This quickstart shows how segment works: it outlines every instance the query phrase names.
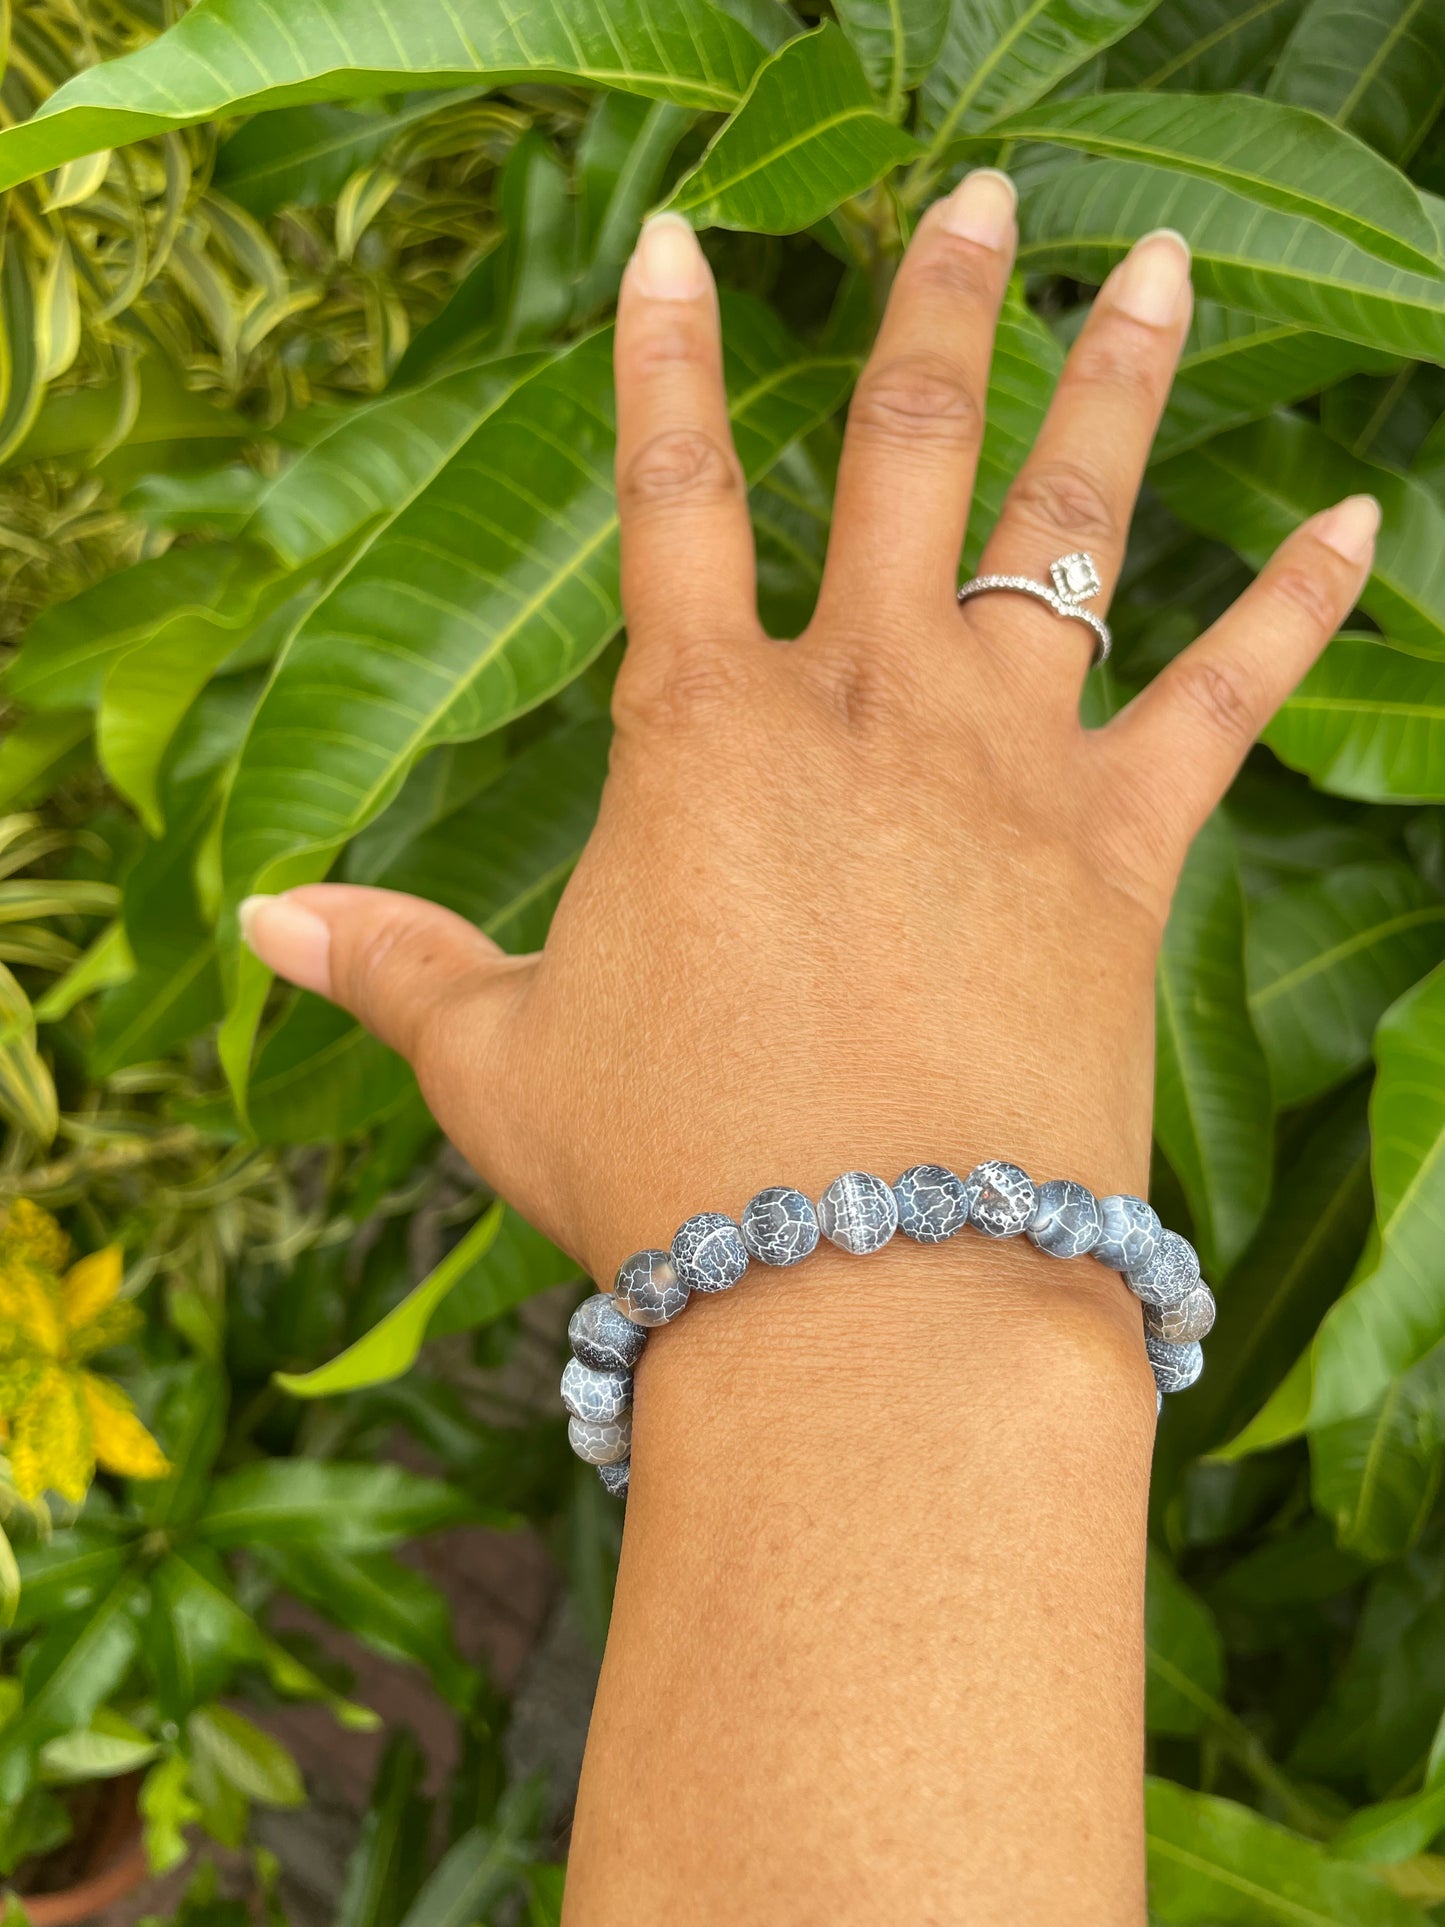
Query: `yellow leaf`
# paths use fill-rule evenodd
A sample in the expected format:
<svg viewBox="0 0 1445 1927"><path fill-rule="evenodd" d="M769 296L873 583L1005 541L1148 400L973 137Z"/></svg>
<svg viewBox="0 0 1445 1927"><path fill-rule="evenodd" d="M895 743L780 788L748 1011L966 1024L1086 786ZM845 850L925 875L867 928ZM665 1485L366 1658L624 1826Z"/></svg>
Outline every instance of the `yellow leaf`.
<svg viewBox="0 0 1445 1927"><path fill-rule="evenodd" d="M68 1356L73 1362L85 1359L94 1353L121 1343L143 1325L144 1319L139 1307L131 1300L120 1300L105 1307L98 1316L69 1335Z"/></svg>
<svg viewBox="0 0 1445 1927"><path fill-rule="evenodd" d="M77 1374L90 1421L95 1458L106 1471L138 1479L158 1479L166 1476L174 1469L155 1440L140 1421L128 1396L114 1383L87 1372Z"/></svg>
<svg viewBox="0 0 1445 1927"><path fill-rule="evenodd" d="M94 1470L90 1420L76 1375L52 1366L13 1419L10 1453L12 1477L18 1494L28 1501L36 1501L48 1489L75 1503L82 1501Z"/></svg>
<svg viewBox="0 0 1445 1927"><path fill-rule="evenodd" d="M61 1272L70 1258L71 1240L51 1215L29 1199L19 1198L12 1202L0 1228L0 1261L12 1255L24 1258L41 1270L56 1273Z"/></svg>
<svg viewBox="0 0 1445 1927"><path fill-rule="evenodd" d="M0 1261L0 1331L5 1341L3 1348L6 1353L28 1352L52 1358L59 1357L64 1349L65 1336L58 1281L21 1257L9 1256Z"/></svg>
<svg viewBox="0 0 1445 1927"><path fill-rule="evenodd" d="M122 1280L122 1255L119 1247L111 1246L80 1259L67 1272L61 1286L61 1293L65 1322L71 1332L77 1331L97 1317L99 1313L117 1298Z"/></svg>

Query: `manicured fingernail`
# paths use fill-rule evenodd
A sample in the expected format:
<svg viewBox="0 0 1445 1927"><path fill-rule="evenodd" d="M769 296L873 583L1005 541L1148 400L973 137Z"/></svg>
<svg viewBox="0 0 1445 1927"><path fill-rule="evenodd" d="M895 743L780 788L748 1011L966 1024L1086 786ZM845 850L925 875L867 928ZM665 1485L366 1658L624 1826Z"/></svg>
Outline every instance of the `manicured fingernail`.
<svg viewBox="0 0 1445 1927"><path fill-rule="evenodd" d="M259 895L244 898L237 910L242 939L262 962L286 980L322 995L330 995L330 929L321 918L283 895Z"/></svg>
<svg viewBox="0 0 1445 1927"><path fill-rule="evenodd" d="M1191 252L1185 239L1173 229L1160 229L1141 238L1109 278L1110 296L1117 307L1137 321L1153 327L1165 327L1179 318L1189 280Z"/></svg>
<svg viewBox="0 0 1445 1927"><path fill-rule="evenodd" d="M663 300L689 300L706 293L710 278L706 262L692 226L679 214L664 212L653 215L644 223L633 258L633 273L636 284L647 297Z"/></svg>
<svg viewBox="0 0 1445 1927"><path fill-rule="evenodd" d="M1313 527L1317 538L1348 561L1358 565L1370 561L1381 519L1381 508L1377 499L1366 493L1346 498L1319 516Z"/></svg>
<svg viewBox="0 0 1445 1927"><path fill-rule="evenodd" d="M987 168L971 172L942 202L942 225L951 234L993 250L1010 248L1014 238L1017 191L1011 179L999 170Z"/></svg>

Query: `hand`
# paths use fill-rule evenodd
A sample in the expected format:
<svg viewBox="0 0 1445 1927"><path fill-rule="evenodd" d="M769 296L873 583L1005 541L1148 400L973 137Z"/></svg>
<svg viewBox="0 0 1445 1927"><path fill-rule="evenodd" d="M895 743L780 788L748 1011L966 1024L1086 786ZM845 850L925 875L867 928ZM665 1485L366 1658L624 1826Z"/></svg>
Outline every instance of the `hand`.
<svg viewBox="0 0 1445 1927"><path fill-rule="evenodd" d="M1098 1190L1143 1189L1148 1172L1155 955L1182 857L1257 734L1345 617L1368 570L1378 507L1354 497L1298 529L1240 601L1103 730L1082 729L1077 709L1094 637L1024 596L991 594L958 607L953 595L983 423L992 334L1015 246L1014 193L1003 175L981 171L926 214L901 264L881 332L850 409L826 574L813 623L796 642L771 642L759 628L746 489L729 438L713 283L691 229L668 215L649 224L625 277L617 323L618 475L628 653L615 690L616 740L599 822L539 955L509 959L457 916L417 899L358 887L317 884L246 906L247 941L274 970L340 1003L412 1062L438 1120L484 1178L603 1282L631 1249L666 1243L680 1219L705 1207L736 1212L762 1184L790 1182L815 1195L839 1170L1011 1157L1040 1177L1074 1175ZM1087 548L1112 589L1145 461L1189 321L1188 251L1177 235L1143 239L1108 279L1072 352L1040 437L990 538L981 569L1043 577L1055 556Z"/></svg>

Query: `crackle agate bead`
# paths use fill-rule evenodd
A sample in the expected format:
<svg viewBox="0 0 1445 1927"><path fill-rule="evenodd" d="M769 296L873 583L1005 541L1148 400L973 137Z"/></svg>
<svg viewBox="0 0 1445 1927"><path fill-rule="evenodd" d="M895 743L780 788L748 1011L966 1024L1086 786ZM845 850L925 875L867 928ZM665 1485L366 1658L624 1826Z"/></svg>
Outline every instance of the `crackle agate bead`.
<svg viewBox="0 0 1445 1927"><path fill-rule="evenodd" d="M682 1283L692 1292L716 1293L727 1289L738 1282L747 1270L749 1259L739 1228L729 1217L717 1212L703 1212L691 1217L679 1228L672 1241L671 1252L672 1262Z"/></svg>
<svg viewBox="0 0 1445 1927"><path fill-rule="evenodd" d="M1144 1320L1146 1330L1162 1340L1174 1344L1186 1344L1204 1339L1213 1327L1216 1314L1215 1300L1208 1286L1201 1279L1180 1299L1166 1306L1145 1305Z"/></svg>
<svg viewBox="0 0 1445 1927"><path fill-rule="evenodd" d="M683 1310L689 1297L688 1287L680 1281L669 1252L653 1249L635 1253L623 1262L616 1275L613 1294L620 1308L629 1319L642 1326L653 1327L669 1322Z"/></svg>
<svg viewBox="0 0 1445 1927"><path fill-rule="evenodd" d="M1092 1254L1096 1260L1112 1269L1123 1271L1145 1264L1152 1254L1163 1230L1159 1216L1147 1202L1127 1194L1113 1194L1100 1200L1101 1236Z"/></svg>
<svg viewBox="0 0 1445 1927"><path fill-rule="evenodd" d="M609 1494L617 1498L626 1499L629 1489L630 1457L617 1462L596 1466L600 1481Z"/></svg>
<svg viewBox="0 0 1445 1927"><path fill-rule="evenodd" d="M1124 1274L1129 1289L1146 1305L1162 1308L1178 1303L1201 1281L1199 1261L1192 1245L1175 1231L1163 1229L1150 1257L1142 1266L1128 1268Z"/></svg>
<svg viewBox="0 0 1445 1927"><path fill-rule="evenodd" d="M802 1193L790 1186L766 1187L750 1200L742 1213L741 1230L745 1245L752 1256L770 1266L788 1266L798 1263L814 1250L819 1240L819 1225L813 1205Z"/></svg>
<svg viewBox="0 0 1445 1927"><path fill-rule="evenodd" d="M646 1329L625 1316L610 1293L597 1293L582 1302L573 1313L568 1326L568 1340L574 1356L584 1365L599 1371L630 1372L641 1357L647 1341Z"/></svg>
<svg viewBox="0 0 1445 1927"><path fill-rule="evenodd" d="M822 1234L838 1247L857 1256L875 1252L891 1239L898 1226L898 1209L891 1187L880 1178L868 1172L854 1171L842 1174L831 1183L818 1201L817 1218Z"/></svg>
<svg viewBox="0 0 1445 1927"><path fill-rule="evenodd" d="M612 1464L628 1458L630 1454L632 1423L630 1415L605 1423L598 1423L572 1416L568 1424L568 1439L574 1453L585 1462L599 1466Z"/></svg>
<svg viewBox="0 0 1445 1927"><path fill-rule="evenodd" d="M1204 1360L1202 1346L1196 1341L1186 1344L1174 1344L1146 1332L1145 1341L1158 1392L1162 1394L1177 1393L1194 1384L1202 1372Z"/></svg>
<svg viewBox="0 0 1445 1927"><path fill-rule="evenodd" d="M1000 1239L1017 1235L1025 1230L1035 1214L1037 1195L1033 1183L1020 1167L1001 1160L988 1160L975 1167L966 1182L970 1198L969 1221L976 1229L990 1237Z"/></svg>
<svg viewBox="0 0 1445 1927"><path fill-rule="evenodd" d="M920 1163L899 1176L893 1188L900 1231L909 1238L924 1243L941 1243L957 1235L968 1223L969 1193L962 1179L946 1167Z"/></svg>
<svg viewBox="0 0 1445 1927"><path fill-rule="evenodd" d="M1101 1234L1101 1218L1099 1202L1088 1188L1069 1179L1055 1179L1038 1186L1035 1214L1026 1228L1026 1235L1035 1246L1054 1257L1070 1259L1087 1255L1094 1250Z"/></svg>
<svg viewBox="0 0 1445 1927"><path fill-rule="evenodd" d="M595 1423L608 1423L621 1417L631 1409L633 1381L630 1373L600 1370L584 1365L575 1357L568 1360L562 1375L560 1390L564 1406L576 1418Z"/></svg>

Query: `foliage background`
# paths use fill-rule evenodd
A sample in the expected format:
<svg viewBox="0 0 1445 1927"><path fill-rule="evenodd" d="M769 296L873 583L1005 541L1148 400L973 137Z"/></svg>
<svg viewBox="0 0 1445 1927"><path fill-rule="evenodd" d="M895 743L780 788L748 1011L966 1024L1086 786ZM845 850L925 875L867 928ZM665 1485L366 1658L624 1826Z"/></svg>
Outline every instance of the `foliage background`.
<svg viewBox="0 0 1445 1927"><path fill-rule="evenodd" d="M238 899L326 874L406 885L470 915L510 948L537 944L597 807L619 630L607 315L641 214L667 201L700 227L723 286L734 431L752 482L765 620L782 637L805 622L819 578L842 409L912 220L967 164L1004 163L1022 188L1020 271L1001 329L969 562L1033 433L1091 290L1139 233L1174 224L1194 246L1199 305L1115 604L1116 656L1085 699L1098 721L1209 622L1288 527L1341 494L1371 489L1386 518L1359 612L1273 725L1187 867L1160 971L1156 1201L1193 1230L1222 1307L1204 1381L1165 1412L1156 1469L1149 1635L1151 1909L1160 1922L1420 1923L1445 1905L1445 1525L1445 487L1445 11L1412 0L840 0L827 20L761 0L319 3L36 1L14 14L0 102L4 667L0 794L0 1081L6 1190L63 1211L83 1249L120 1244L145 1333L112 1360L180 1470L160 1487L95 1487L85 1506L15 1507L0 1788L15 1855L54 1828L57 1772L100 1773L107 1720L148 1770L158 1859L189 1823L240 1840L246 1799L299 1795L273 1757L247 1768L221 1696L335 1692L265 1631L271 1598L288 1589L444 1682L468 1729L472 1776L449 1835L488 1871L471 1918L520 1881L539 1920L556 1905L529 1791L501 1786L502 1703L457 1657L439 1600L379 1620L372 1583L407 1535L460 1517L527 1518L549 1532L600 1632L617 1527L544 1419L478 1402L475 1368L505 1357L523 1301L567 1277L567 1264L444 1157L405 1068L334 1010L275 988L235 944ZM440 1481L369 1462L399 1423L432 1455ZM277 1497L263 1524L231 1525L237 1479ZM401 1919L420 1885L424 1855L367 1918ZM330 1531L345 1480L358 1541ZM404 1811L396 1754L377 1811Z"/></svg>

